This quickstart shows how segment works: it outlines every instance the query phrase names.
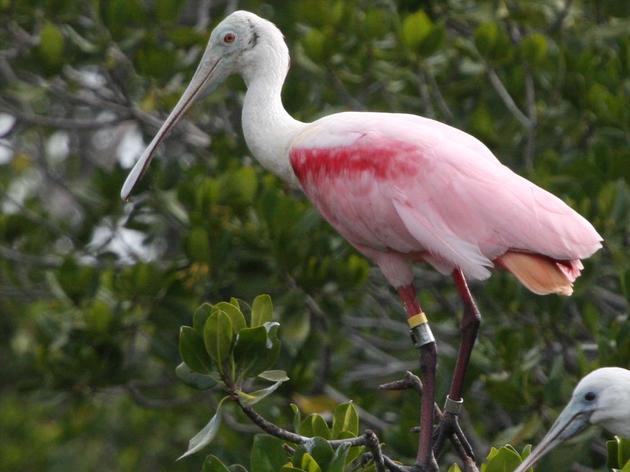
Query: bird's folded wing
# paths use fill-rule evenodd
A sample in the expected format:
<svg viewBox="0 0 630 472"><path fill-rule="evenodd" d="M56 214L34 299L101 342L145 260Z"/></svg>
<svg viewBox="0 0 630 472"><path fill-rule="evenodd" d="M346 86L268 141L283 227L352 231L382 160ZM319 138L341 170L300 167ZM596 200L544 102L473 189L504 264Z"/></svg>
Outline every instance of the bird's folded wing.
<svg viewBox="0 0 630 472"><path fill-rule="evenodd" d="M511 250L540 254L557 260L573 260L588 257L601 246L601 239L590 223L555 196L516 174L496 160L485 146L470 135L440 123L408 115L393 115L361 113L333 115L313 129L307 138L294 147L291 153L292 163L305 191L337 229L352 242L353 221L361 222L362 234L370 233L370 222L381 222L402 238L401 225L418 243L418 248L460 267L472 278L486 278L492 260Z"/></svg>

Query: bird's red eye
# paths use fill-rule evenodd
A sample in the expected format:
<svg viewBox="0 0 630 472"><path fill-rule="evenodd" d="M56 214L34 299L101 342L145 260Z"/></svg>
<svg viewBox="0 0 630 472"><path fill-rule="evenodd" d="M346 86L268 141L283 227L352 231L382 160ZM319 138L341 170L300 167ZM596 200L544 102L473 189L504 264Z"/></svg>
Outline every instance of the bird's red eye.
<svg viewBox="0 0 630 472"><path fill-rule="evenodd" d="M236 35L233 33L226 33L223 38L224 43L225 43L229 44L234 42L236 38Z"/></svg>

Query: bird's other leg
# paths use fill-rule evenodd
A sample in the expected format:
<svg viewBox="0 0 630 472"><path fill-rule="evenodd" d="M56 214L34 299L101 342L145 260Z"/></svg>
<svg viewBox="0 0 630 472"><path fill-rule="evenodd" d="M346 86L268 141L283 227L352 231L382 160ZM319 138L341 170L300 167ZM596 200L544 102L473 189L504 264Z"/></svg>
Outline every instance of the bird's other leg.
<svg viewBox="0 0 630 472"><path fill-rule="evenodd" d="M481 316L467 284L465 277L460 269L456 269L453 273L453 277L455 281L459 294L464 306L463 316L460 325L461 341L451 386L449 393L449 397L454 401L460 401L462 397L463 383L471 355L477 336L481 321Z"/></svg>
<svg viewBox="0 0 630 472"><path fill-rule="evenodd" d="M426 317L417 301L415 290L412 283L399 288L398 292L407 312L411 335L414 345L420 350L420 363L421 379L424 386L421 407L421 425L418 450L416 462L421 471L437 471L437 464L433 456L433 430L437 353L435 340L431 331Z"/></svg>
<svg viewBox="0 0 630 472"><path fill-rule="evenodd" d="M451 385L444 408L444 415L439 427L434 446L435 453L438 454L443 445L446 438L452 433L460 430L458 422L458 417L463 406L463 400L462 393L465 376L471 355L477 336L481 320L480 313L471 294L464 276L460 269L454 269L453 278L463 304L463 314L460 324L461 339ZM474 458L474 454L468 442L464 440L463 445L469 457Z"/></svg>

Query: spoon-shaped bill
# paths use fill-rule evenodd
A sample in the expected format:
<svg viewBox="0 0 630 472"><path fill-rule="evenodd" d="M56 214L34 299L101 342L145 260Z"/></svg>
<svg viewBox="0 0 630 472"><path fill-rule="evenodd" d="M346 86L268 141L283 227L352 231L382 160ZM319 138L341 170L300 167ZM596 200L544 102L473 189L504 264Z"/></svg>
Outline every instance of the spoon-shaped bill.
<svg viewBox="0 0 630 472"><path fill-rule="evenodd" d="M181 118L190 107L197 97L203 92L215 87L223 80L224 76L222 73L217 73L221 60L220 56L217 57L209 47L205 52L189 84L173 109L137 162L136 163L125 181L121 191L121 198L126 201L134 187L144 174L150 163L158 146L169 132Z"/></svg>
<svg viewBox="0 0 630 472"><path fill-rule="evenodd" d="M524 472L535 465L544 455L558 445L586 429L589 425L589 413L584 411L578 403L570 402L565 408L540 443L514 472Z"/></svg>

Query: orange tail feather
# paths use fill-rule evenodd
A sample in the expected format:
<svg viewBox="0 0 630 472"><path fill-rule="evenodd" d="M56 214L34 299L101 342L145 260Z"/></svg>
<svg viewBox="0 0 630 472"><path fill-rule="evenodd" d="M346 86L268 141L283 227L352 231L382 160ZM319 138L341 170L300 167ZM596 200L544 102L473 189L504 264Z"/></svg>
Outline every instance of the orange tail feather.
<svg viewBox="0 0 630 472"><path fill-rule="evenodd" d="M544 295L554 293L567 296L571 295L573 291L573 281L579 276L582 266L579 260L573 261L556 261L548 257L540 255L509 251L494 261L512 273L523 285L536 294Z"/></svg>

